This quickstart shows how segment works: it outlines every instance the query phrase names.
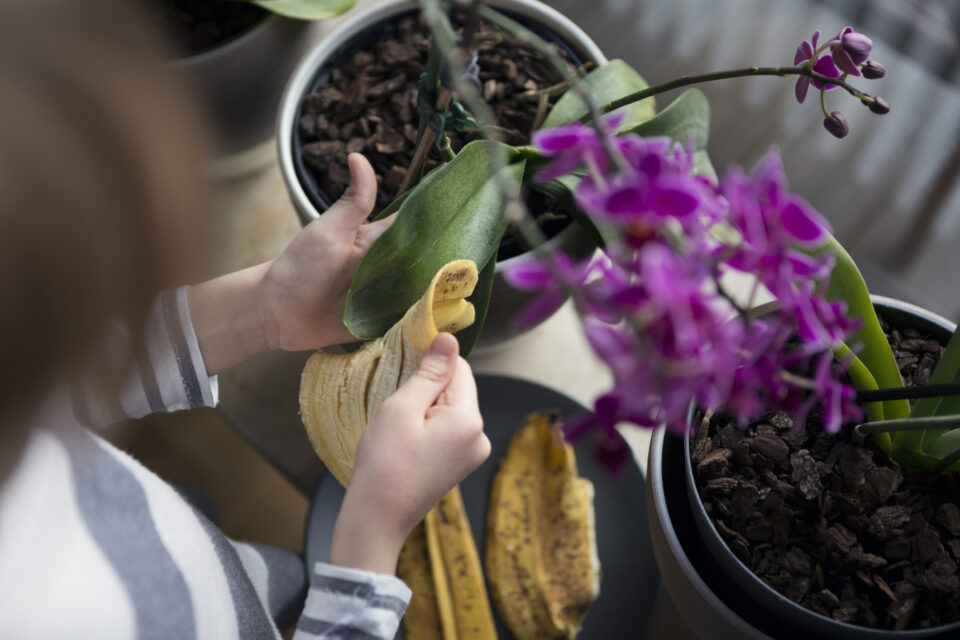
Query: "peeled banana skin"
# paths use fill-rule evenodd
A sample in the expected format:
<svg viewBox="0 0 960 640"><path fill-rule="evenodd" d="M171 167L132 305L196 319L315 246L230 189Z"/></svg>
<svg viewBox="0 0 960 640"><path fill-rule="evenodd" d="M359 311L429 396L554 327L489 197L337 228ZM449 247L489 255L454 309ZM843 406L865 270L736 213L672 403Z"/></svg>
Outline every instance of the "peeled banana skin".
<svg viewBox="0 0 960 640"><path fill-rule="evenodd" d="M405 582L412 592L412 596L403 619L407 640L445 640L437 605L437 597L427 539L426 524L422 521L408 537L400 553L397 568L397 576Z"/></svg>
<svg viewBox="0 0 960 640"><path fill-rule="evenodd" d="M545 413L534 413L529 416L515 435L494 479L487 510L486 573L494 605L517 640L574 639L590 606L599 594L600 568L596 549L592 482L578 476L574 452L554 426L554 417Z"/></svg>
<svg viewBox="0 0 960 640"><path fill-rule="evenodd" d="M348 485L353 468L353 463L360 436L383 402L416 371L420 361L439 331L456 331L471 325L474 320L474 308L465 298L472 294L478 278L477 268L471 260L458 260L447 264L437 273L419 301L383 337L367 343L357 351L347 354L330 354L320 350L311 356L302 372L300 390L300 414L311 444L328 469L344 487Z"/></svg>
<svg viewBox="0 0 960 640"><path fill-rule="evenodd" d="M425 520L407 540L398 565L398 575L414 592L403 622L407 640L495 640L497 636L479 557L466 515L459 487L454 487L428 514ZM415 612L411 617L411 609L418 600Z"/></svg>

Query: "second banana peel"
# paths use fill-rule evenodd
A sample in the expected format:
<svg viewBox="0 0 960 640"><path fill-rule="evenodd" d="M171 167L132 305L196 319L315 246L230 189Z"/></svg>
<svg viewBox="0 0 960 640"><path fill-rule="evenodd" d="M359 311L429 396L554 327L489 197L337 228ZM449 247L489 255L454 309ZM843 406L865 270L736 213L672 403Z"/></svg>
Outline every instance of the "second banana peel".
<svg viewBox="0 0 960 640"><path fill-rule="evenodd" d="M599 594L600 568L595 536L592 482L579 476L572 447L565 443L552 414L534 413L529 416L513 438L494 480L487 508L486 573L492 597L498 611L517 640L552 639L574 639L590 606Z"/></svg>

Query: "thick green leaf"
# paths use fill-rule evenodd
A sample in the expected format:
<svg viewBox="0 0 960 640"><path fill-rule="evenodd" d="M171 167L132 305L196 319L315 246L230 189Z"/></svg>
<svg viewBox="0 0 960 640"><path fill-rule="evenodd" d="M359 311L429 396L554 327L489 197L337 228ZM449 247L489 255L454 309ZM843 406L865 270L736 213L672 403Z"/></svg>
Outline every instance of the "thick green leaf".
<svg viewBox="0 0 960 640"><path fill-rule="evenodd" d="M395 221L371 247L358 268L348 294L343 320L351 333L361 339L371 339L384 334L421 296L438 270L452 260L470 259L480 266L486 265L496 251L507 224L503 211L507 200L494 173L494 165L486 141L475 141L465 146L455 158L436 172L435 178L415 187L401 205ZM510 146L497 144L505 169L505 179L518 190L523 173L525 162Z"/></svg>
<svg viewBox="0 0 960 640"><path fill-rule="evenodd" d="M930 384L940 384L960 381L960 326L950 339L946 348L928 382ZM935 397L918 399L911 411L910 417L924 417L938 415L945 415L954 411L941 412L940 408L943 403L949 400L956 402L955 398Z"/></svg>
<svg viewBox="0 0 960 640"><path fill-rule="evenodd" d="M257 5L276 14L295 19L304 20L319 20L338 16L353 7L355 0L249 0Z"/></svg>
<svg viewBox="0 0 960 640"><path fill-rule="evenodd" d="M861 346L858 356L871 373L880 388L898 388L904 385L895 359L881 328L870 298L869 292L857 266L847 252L832 236L828 236L828 240L824 249L832 254L836 261L827 292L827 298L831 300L843 300L847 305L848 314L859 319L862 325L847 342L854 347ZM885 419L906 418L909 412L909 405L906 400L883 402L883 414Z"/></svg>
<svg viewBox="0 0 960 640"><path fill-rule="evenodd" d="M937 366L929 379L929 384L960 382L960 327L952 336ZM945 430L941 429L921 432L920 450L939 459L960 448L960 430ZM954 396L918 399L911 411L910 417L960 415L960 397Z"/></svg>
<svg viewBox="0 0 960 640"><path fill-rule="evenodd" d="M374 216L373 221L377 221L385 218L399 210L403 203L410 195L415 190L411 187ZM418 186L423 186L435 179L437 174L446 164L446 163L436 167L419 181Z"/></svg>
<svg viewBox="0 0 960 640"><path fill-rule="evenodd" d="M473 294L467 299L473 304L475 311L475 319L473 324L455 334L460 344L460 356L467 358L476 344L481 334L489 307L497 261L496 251L488 261L479 273L479 278Z"/></svg>
<svg viewBox="0 0 960 640"><path fill-rule="evenodd" d="M631 131L644 137L668 136L678 143L685 144L692 139L697 150L705 149L708 141L710 118L710 107L707 99L702 92L696 89L688 89L668 106L652 118L632 128Z"/></svg>
<svg viewBox="0 0 960 640"><path fill-rule="evenodd" d="M625 96L646 89L649 85L635 70L622 60L615 59L587 74L583 79L584 86L595 98L599 104L606 104ZM588 115L588 110L582 99L572 90L568 90L553 107L541 127L547 129L578 121ZM612 113L626 112L626 116L618 131L623 132L631 129L653 117L655 110L655 104L652 97L624 107Z"/></svg>

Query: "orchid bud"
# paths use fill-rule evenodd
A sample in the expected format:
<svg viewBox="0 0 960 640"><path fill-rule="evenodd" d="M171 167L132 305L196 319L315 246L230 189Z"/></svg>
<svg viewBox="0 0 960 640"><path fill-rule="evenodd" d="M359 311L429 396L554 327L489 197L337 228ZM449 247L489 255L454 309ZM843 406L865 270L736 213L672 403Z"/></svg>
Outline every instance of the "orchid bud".
<svg viewBox="0 0 960 640"><path fill-rule="evenodd" d="M834 61L841 70L855 76L861 76L858 66L866 61L872 49L872 40L863 34L854 32L852 28L848 26L841 31L832 42L830 46Z"/></svg>
<svg viewBox="0 0 960 640"><path fill-rule="evenodd" d="M868 106L871 111L876 114L883 115L890 111L890 105L886 101L886 100L880 97L875 97L871 103Z"/></svg>
<svg viewBox="0 0 960 640"><path fill-rule="evenodd" d="M864 78L869 79L878 79L884 77L886 73L886 68L882 64L873 60L869 60L861 66L861 71Z"/></svg>
<svg viewBox="0 0 960 640"><path fill-rule="evenodd" d="M836 137L841 138L845 137L849 132L849 127L843 114L837 111L833 111L830 116L824 119L823 124L826 130Z"/></svg>

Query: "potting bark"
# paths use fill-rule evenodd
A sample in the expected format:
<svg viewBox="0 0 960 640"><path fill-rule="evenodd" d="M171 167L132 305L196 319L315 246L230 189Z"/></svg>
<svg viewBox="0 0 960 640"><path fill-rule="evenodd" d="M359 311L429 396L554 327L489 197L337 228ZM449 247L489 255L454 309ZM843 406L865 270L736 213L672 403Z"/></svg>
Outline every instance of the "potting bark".
<svg viewBox="0 0 960 640"><path fill-rule="evenodd" d="M862 626L893 629L933 627L960 619L960 507L960 490L955 473L934 474L898 465L877 448L852 442L850 425L833 435L823 432L819 415L813 413L804 425L795 425L785 413L772 413L751 424L744 432L728 419L715 418L696 437L691 454L701 499L718 532L741 561L765 582L784 596L828 617ZM883 327L893 349L906 386L926 383L944 348L939 342L912 329L889 329L884 322Z"/></svg>
<svg viewBox="0 0 960 640"><path fill-rule="evenodd" d="M303 161L330 200L336 199L347 187L349 180L346 157L351 151L365 153L373 165L378 179L378 210L392 201L411 161L417 140L417 82L426 65L430 43L427 29L416 16L407 16L399 20L395 29L387 32L369 49L357 52L313 92L305 96L298 128L303 142ZM497 119L495 135L508 144L528 144L537 115L538 102L521 94L557 85L563 79L538 52L514 38L483 24L477 39L479 78L483 95L490 105ZM454 150L481 136L478 131L450 134ZM433 148L426 164L427 171L442 161L442 155ZM567 58L567 53L557 46L557 52Z"/></svg>

